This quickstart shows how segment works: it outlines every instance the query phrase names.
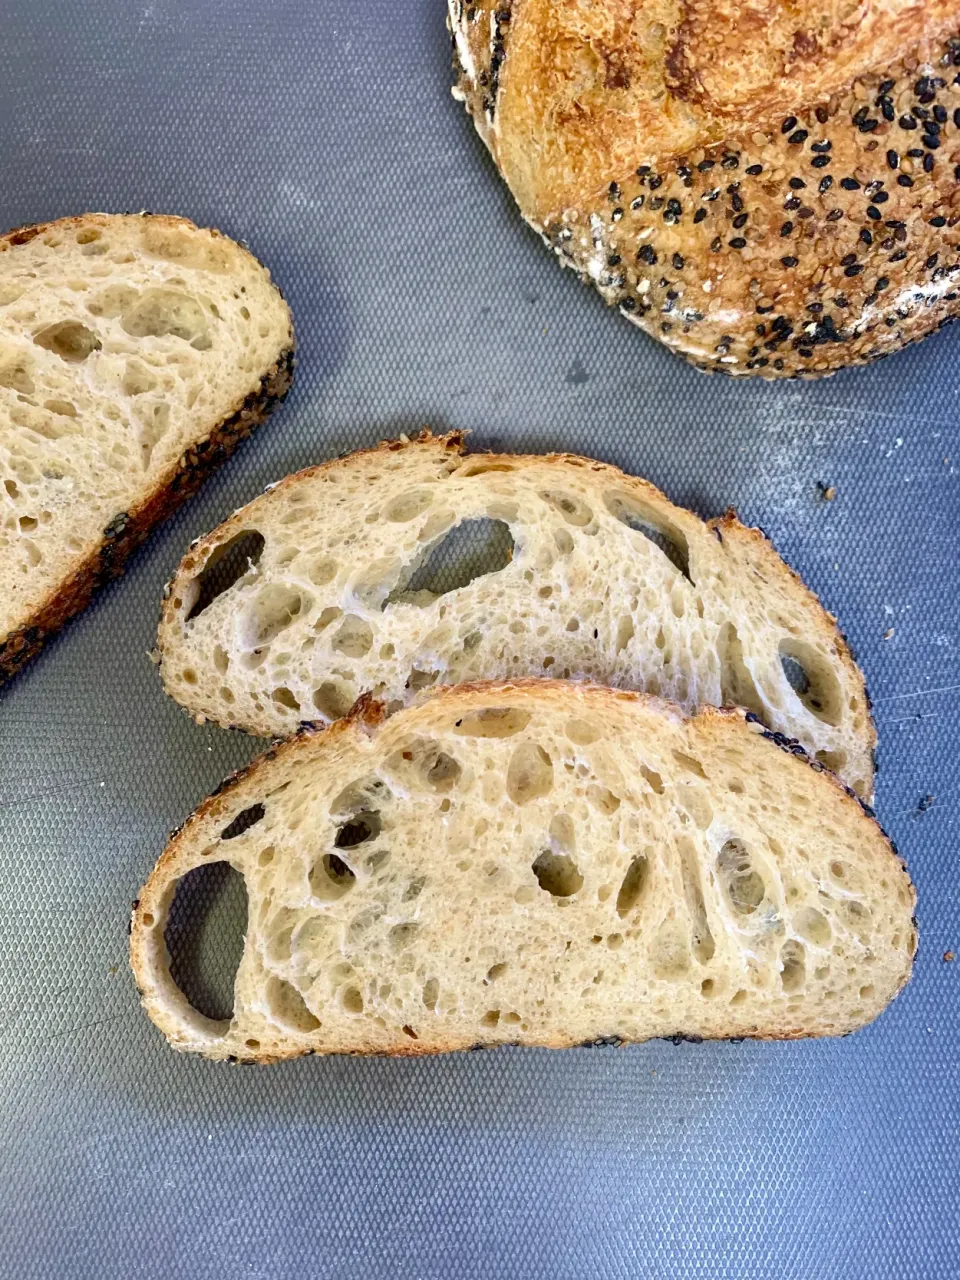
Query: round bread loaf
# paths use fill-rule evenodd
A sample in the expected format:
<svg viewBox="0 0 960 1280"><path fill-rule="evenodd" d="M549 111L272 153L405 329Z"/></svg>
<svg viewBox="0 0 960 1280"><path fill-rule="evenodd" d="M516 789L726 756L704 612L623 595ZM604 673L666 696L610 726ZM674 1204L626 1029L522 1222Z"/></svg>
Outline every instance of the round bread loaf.
<svg viewBox="0 0 960 1280"><path fill-rule="evenodd" d="M513 0L513 4L449 0L457 79L454 92L465 104L526 217L564 263L591 281L623 315L704 369L777 376L817 375L880 357L940 327L957 313L960 260L960 5L954 0L811 1L800 7L771 0L685 0Z"/></svg>

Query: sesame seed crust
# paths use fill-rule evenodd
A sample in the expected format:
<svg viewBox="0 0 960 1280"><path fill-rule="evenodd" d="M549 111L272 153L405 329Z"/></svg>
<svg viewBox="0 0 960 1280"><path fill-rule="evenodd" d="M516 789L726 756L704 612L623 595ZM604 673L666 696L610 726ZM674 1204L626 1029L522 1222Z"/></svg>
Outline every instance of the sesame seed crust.
<svg viewBox="0 0 960 1280"><path fill-rule="evenodd" d="M510 113L511 40L519 30L529 42L536 0L515 0L511 10L450 2L459 96L516 194L523 213L564 264L591 282L622 315L703 369L766 377L815 376L882 357L944 325L957 314L960 297L960 38L940 33L915 43L910 53L823 96L760 111L751 121L714 114L710 137L682 152L651 155L636 143L642 161L626 166L627 153L602 187L564 190L565 202L554 208L541 197L549 184L523 174L518 148L533 170L547 151L529 131L519 141ZM498 96L479 92L485 74L483 53L496 47ZM928 25L943 24L943 5L933 5ZM646 9L649 0L636 0L630 12ZM482 35L495 27L495 43Z"/></svg>

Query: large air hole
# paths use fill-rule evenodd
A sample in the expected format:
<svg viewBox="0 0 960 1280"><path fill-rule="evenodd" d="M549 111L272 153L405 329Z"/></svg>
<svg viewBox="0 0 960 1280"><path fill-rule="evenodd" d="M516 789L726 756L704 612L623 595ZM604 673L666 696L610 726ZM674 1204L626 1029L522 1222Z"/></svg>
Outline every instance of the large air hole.
<svg viewBox="0 0 960 1280"><path fill-rule="evenodd" d="M695 958L702 964L708 963L715 953L715 943L707 918L701 878L699 853L693 841L685 837L680 837L679 846L683 887L691 925L692 949Z"/></svg>
<svg viewBox="0 0 960 1280"><path fill-rule="evenodd" d="M196 343L199 349L208 349L207 322L203 307L196 298L170 288L154 288L146 290L123 311L120 326L131 336L140 338L173 336L187 343Z"/></svg>
<svg viewBox="0 0 960 1280"><path fill-rule="evenodd" d="M260 802L241 811L221 832L221 840L230 840L240 836L250 828L260 822L265 817L265 808Z"/></svg>
<svg viewBox="0 0 960 1280"><path fill-rule="evenodd" d="M781 666L788 683L805 708L822 721L831 725L840 725L843 703L839 681L828 659L813 647L801 641L791 638L781 642L779 648Z"/></svg>
<svg viewBox="0 0 960 1280"><path fill-rule="evenodd" d="M228 863L221 861L203 865L187 873L178 883L166 923L165 940L170 959L170 973L175 983L192 1007L208 1018L218 1021L231 1019L234 1006L234 982L242 956L247 925L247 894L243 876Z"/></svg>
<svg viewBox="0 0 960 1280"><path fill-rule="evenodd" d="M754 867L747 847L741 840L733 838L724 843L717 858L717 868L720 880L731 907L739 915L750 915L759 907L765 896L765 884L760 874Z"/></svg>
<svg viewBox="0 0 960 1280"><path fill-rule="evenodd" d="M261 558L265 545L264 536L255 530L244 530L213 551L194 583L199 590L195 601L190 609L186 621L191 620L206 610L212 602L233 586L248 573L252 573Z"/></svg>
<svg viewBox="0 0 960 1280"><path fill-rule="evenodd" d="M269 1014L273 1020L279 1023L285 1028L297 1033L306 1034L317 1030L322 1026L320 1022L307 1006L300 992L288 982L274 976L269 979L266 989L266 996Z"/></svg>
<svg viewBox="0 0 960 1280"><path fill-rule="evenodd" d="M379 813L375 811L366 811L355 814L339 826L334 842L335 847L339 849L353 848L376 838L382 830L382 821Z"/></svg>
<svg viewBox="0 0 960 1280"><path fill-rule="evenodd" d="M794 939L788 939L780 949L780 975L782 987L785 993L793 993L802 990L806 981L806 970L805 949L802 943Z"/></svg>
<svg viewBox="0 0 960 1280"><path fill-rule="evenodd" d="M265 586L247 608L242 624L243 638L248 649L255 649L270 643L299 617L309 610L311 600L297 589L282 583L272 583Z"/></svg>
<svg viewBox="0 0 960 1280"><path fill-rule="evenodd" d="M553 784L553 768L551 758L541 746L531 742L527 742L518 747L513 753L507 771L506 786L507 796L518 806L550 794Z"/></svg>
<svg viewBox="0 0 960 1280"><path fill-rule="evenodd" d="M310 890L314 897L322 901L335 901L342 897L354 887L356 880L355 874L349 865L336 854L329 853L322 856L312 867L309 877Z"/></svg>
<svg viewBox="0 0 960 1280"><path fill-rule="evenodd" d="M457 734L471 737L498 739L512 736L524 729L531 719L531 714L518 708L496 708L490 707L467 713L457 721L454 727Z"/></svg>
<svg viewBox="0 0 960 1280"><path fill-rule="evenodd" d="M647 858L643 855L638 855L631 862L624 877L617 897L616 906L618 915L622 918L629 914L640 902L649 879L650 869Z"/></svg>
<svg viewBox="0 0 960 1280"><path fill-rule="evenodd" d="M576 894L583 885L583 877L572 858L565 854L556 853L551 849L544 849L531 866L541 889L555 897L566 898Z"/></svg>
<svg viewBox="0 0 960 1280"><path fill-rule="evenodd" d="M93 352L101 350L102 344L97 334L78 321L64 321L49 326L34 336L33 340L36 345L53 353L68 363L76 364L83 363Z"/></svg>
<svg viewBox="0 0 960 1280"><path fill-rule="evenodd" d="M499 572L511 564L515 543L509 527L504 521L486 518L479 518L458 523L432 547L427 557L409 576L401 574L397 587L386 597L383 608L398 603L425 605L442 595L465 587L478 578Z"/></svg>
<svg viewBox="0 0 960 1280"><path fill-rule="evenodd" d="M689 550L686 537L678 527L637 496L618 491L604 494L604 502L611 515L633 531L640 534L657 547L670 563L692 584L689 562Z"/></svg>
<svg viewBox="0 0 960 1280"><path fill-rule="evenodd" d="M744 661L742 643L736 628L732 623L726 622L720 629L718 640L718 652L721 669L721 702L723 706L741 707L753 713L766 725L767 721L766 710L755 684L753 678Z"/></svg>

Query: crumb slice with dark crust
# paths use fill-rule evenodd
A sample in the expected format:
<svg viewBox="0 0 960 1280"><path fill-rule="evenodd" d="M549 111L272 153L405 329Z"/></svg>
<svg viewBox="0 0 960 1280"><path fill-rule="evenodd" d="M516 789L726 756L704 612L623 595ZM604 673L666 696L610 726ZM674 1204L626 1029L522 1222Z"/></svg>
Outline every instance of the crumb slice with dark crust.
<svg viewBox="0 0 960 1280"><path fill-rule="evenodd" d="M90 214L16 230L0 238L0 577L0 682L16 673L54 632L85 606L98 586L121 573L126 559L157 523L177 508L286 394L293 374L294 340L290 311L266 270L247 250L216 231L170 216Z"/></svg>
<svg viewBox="0 0 960 1280"><path fill-rule="evenodd" d="M771 735L739 711L704 710L690 716L656 698L567 682L524 680L443 688L390 717L369 699L326 731L308 730L267 752L203 803L171 840L133 906L130 957L145 1010L174 1047L219 1059L268 1062L309 1053L421 1054L507 1043L558 1047L664 1036L690 1039L843 1035L875 1018L908 980L916 947L915 894L905 867L867 808L784 735ZM230 1014L219 1018L193 1007L171 972L171 907L186 877L226 863L243 879L249 908Z"/></svg>
<svg viewBox="0 0 960 1280"><path fill-rule="evenodd" d="M359 694L371 692L392 708L408 702L429 685L521 676L562 676L658 694L683 706L736 704L758 713L771 728L796 739L867 798L872 794L874 733L862 676L834 620L758 530L744 527L731 512L708 523L668 501L654 486L601 462L571 455L467 454L460 432L437 438L425 432L311 468L281 481L192 546L168 586L157 639L164 687L193 715L270 737L289 736L303 720L329 722L346 712Z"/></svg>

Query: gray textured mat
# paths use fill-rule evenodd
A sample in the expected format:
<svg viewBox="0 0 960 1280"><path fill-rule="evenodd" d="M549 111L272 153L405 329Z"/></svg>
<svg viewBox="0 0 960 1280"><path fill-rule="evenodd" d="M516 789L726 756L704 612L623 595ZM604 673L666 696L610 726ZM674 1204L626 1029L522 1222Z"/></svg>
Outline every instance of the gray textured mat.
<svg viewBox="0 0 960 1280"><path fill-rule="evenodd" d="M768 386L703 378L635 332L553 261L520 222L449 89L441 0L357 3L6 0L0 44L0 225L97 208L174 210L244 238L270 265L295 308L302 359L289 402L70 630L0 697L0 1274L16 1277L575 1277L950 1280L960 1274L960 966L941 959L960 946L958 764L960 518L960 331L947 331L884 364L817 384ZM422 423L473 429L482 445L592 452L648 477L707 516L730 504L759 525L839 616L868 673L881 735L878 810L909 862L920 893L921 948L913 984L876 1025L845 1041L471 1054L425 1062L309 1060L270 1070L227 1068L175 1056L139 1011L125 959L128 905L174 824L258 744L189 722L163 695L149 661L161 587L189 540L290 469ZM819 498L817 481L837 486L832 503Z"/></svg>

